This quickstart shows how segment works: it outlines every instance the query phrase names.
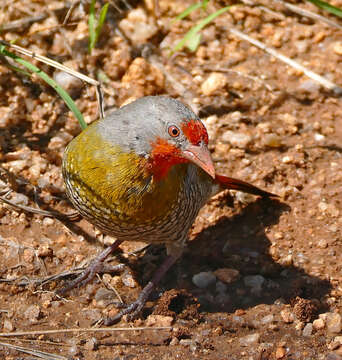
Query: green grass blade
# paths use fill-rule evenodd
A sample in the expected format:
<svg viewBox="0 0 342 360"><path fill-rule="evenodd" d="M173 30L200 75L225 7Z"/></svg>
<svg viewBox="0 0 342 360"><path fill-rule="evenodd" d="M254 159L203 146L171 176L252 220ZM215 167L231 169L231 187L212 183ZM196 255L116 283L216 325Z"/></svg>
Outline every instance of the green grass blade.
<svg viewBox="0 0 342 360"><path fill-rule="evenodd" d="M203 10L206 10L208 4L210 0L203 0L202 2L202 6Z"/></svg>
<svg viewBox="0 0 342 360"><path fill-rule="evenodd" d="M84 129L88 126L84 120L83 116L70 96L65 90L52 79L44 72L34 65L30 63L16 55L6 50L4 45L0 45L0 54L12 58L14 61L23 66L31 72L34 73L42 79L56 91L62 98L68 107L73 113L79 122L82 129Z"/></svg>
<svg viewBox="0 0 342 360"><path fill-rule="evenodd" d="M173 49L172 52L175 52L181 50L184 46L188 46L188 42L189 43L193 45L198 38L194 40L192 38L196 37L198 32L200 31L217 17L227 11L232 7L230 6L226 6L211 14L205 18L203 19L197 24L190 29L185 35L182 40L179 41ZM190 51L195 51L197 47L195 49L191 48Z"/></svg>
<svg viewBox="0 0 342 360"><path fill-rule="evenodd" d="M202 7L202 2L198 3L197 3L190 6L177 16L172 22L173 23L177 21L181 20L185 18L192 12L196 10L201 7Z"/></svg>
<svg viewBox="0 0 342 360"><path fill-rule="evenodd" d="M95 43L96 43L98 39L102 29L103 25L105 21L109 5L109 3L105 3L100 12L100 14L97 26L96 25L95 38Z"/></svg>
<svg viewBox="0 0 342 360"><path fill-rule="evenodd" d="M306 0L312 3L318 7L329 12L330 13L339 17L342 18L342 9L341 9L330 4L324 1L320 0Z"/></svg>
<svg viewBox="0 0 342 360"><path fill-rule="evenodd" d="M92 0L90 5L88 21L89 35L89 53L91 53L93 48L94 48L96 41L95 22L95 4L96 0Z"/></svg>

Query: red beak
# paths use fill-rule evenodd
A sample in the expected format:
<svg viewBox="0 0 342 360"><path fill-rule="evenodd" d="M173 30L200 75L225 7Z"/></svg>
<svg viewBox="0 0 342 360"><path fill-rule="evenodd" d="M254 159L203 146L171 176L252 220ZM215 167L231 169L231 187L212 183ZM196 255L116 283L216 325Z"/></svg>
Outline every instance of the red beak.
<svg viewBox="0 0 342 360"><path fill-rule="evenodd" d="M191 144L187 146L185 150L182 151L182 156L186 159L195 164L201 168L206 172L213 178L215 179L215 170L211 155L207 147L202 142L201 144L197 146Z"/></svg>

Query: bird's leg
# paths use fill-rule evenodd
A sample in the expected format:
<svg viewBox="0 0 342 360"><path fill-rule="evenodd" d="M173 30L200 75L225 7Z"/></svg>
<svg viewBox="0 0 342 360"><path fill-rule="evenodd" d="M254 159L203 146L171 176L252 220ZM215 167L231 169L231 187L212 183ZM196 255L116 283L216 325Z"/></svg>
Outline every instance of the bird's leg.
<svg viewBox="0 0 342 360"><path fill-rule="evenodd" d="M70 290L76 287L80 287L86 284L90 281L95 277L97 273L107 273L119 271L123 269L124 265L120 264L113 266L106 265L104 262L108 256L114 252L122 242L121 240L116 240L114 243L102 251L89 265L80 275L68 283L66 286L56 292L60 295L63 295Z"/></svg>
<svg viewBox="0 0 342 360"><path fill-rule="evenodd" d="M177 260L179 256L172 255L168 255L167 257L149 282L143 289L140 293L137 300L126 307L113 317L105 320L104 324L108 326L112 325L120 320L124 315L128 315L128 320L134 319L140 312L144 306L150 295L153 290L170 268Z"/></svg>

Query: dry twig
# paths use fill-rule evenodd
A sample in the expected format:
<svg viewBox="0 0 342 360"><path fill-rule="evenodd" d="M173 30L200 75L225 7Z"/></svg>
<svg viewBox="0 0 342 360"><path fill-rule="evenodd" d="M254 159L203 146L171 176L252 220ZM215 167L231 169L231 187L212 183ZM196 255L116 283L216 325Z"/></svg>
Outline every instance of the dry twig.
<svg viewBox="0 0 342 360"><path fill-rule="evenodd" d="M155 330L153 331L160 330L172 330L172 327L116 327L118 328L112 327L108 327L104 328L82 328L60 329L47 330L27 331L20 332L4 333L0 333L0 337L9 337L32 336L41 335L56 334L64 333L85 332L107 332L130 331L140 331Z"/></svg>
<svg viewBox="0 0 342 360"><path fill-rule="evenodd" d="M0 345L3 346L28 354L35 356L42 359L49 360L68 360L66 357L55 354L47 353L48 352L43 352L39 350L32 349L6 343L0 342Z"/></svg>
<svg viewBox="0 0 342 360"><path fill-rule="evenodd" d="M336 84L312 71L295 61L291 59L280 53L273 48L269 47L260 41L253 38L234 28L229 28L229 31L234 35L243 40L247 41L253 45L261 49L290 66L302 72L307 76L320 84L325 88L333 92L337 95L342 95L342 88Z"/></svg>

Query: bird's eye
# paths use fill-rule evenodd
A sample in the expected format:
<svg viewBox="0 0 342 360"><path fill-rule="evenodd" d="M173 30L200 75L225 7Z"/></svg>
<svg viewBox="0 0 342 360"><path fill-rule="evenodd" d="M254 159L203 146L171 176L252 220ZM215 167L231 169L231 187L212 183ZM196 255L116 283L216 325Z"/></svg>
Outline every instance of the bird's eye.
<svg viewBox="0 0 342 360"><path fill-rule="evenodd" d="M168 130L169 135L173 137L178 137L180 134L180 129L176 126L173 125L169 127Z"/></svg>

